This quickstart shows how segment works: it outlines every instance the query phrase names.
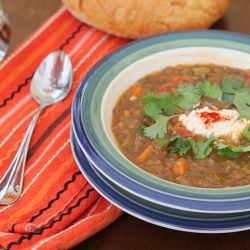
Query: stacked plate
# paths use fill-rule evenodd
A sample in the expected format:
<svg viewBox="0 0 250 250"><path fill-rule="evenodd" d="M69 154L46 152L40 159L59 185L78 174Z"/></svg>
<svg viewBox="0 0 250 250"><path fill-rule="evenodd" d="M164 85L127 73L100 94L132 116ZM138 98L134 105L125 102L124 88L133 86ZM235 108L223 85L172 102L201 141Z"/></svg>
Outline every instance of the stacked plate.
<svg viewBox="0 0 250 250"><path fill-rule="evenodd" d="M110 54L96 64L87 74L81 82L75 94L72 107L72 126L71 137L73 153L81 171L98 192L123 210L141 219L165 227L185 231L209 233L231 232L245 230L250 227L250 186L225 189L206 189L182 186L159 179L139 169L126 159L120 152L112 135L111 127L112 109L118 98L129 86L148 73L161 69L169 65L205 63L213 63L246 69L250 67L250 37L226 32L204 31L195 31L193 32L180 32L164 34L132 42Z"/></svg>

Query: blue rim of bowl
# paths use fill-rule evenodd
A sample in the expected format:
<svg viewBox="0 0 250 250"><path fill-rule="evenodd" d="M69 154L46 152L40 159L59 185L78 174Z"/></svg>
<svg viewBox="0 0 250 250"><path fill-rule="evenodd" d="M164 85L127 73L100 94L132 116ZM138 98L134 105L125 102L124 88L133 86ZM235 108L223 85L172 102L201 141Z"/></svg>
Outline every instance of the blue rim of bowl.
<svg viewBox="0 0 250 250"><path fill-rule="evenodd" d="M74 133L71 129L71 147L78 166L83 174L94 188L106 199L124 211L138 218L156 225L168 228L182 231L204 233L226 233L246 230L250 228L250 213L248 212L236 214L205 214L205 215L192 212L180 211L155 204L142 199L122 189L106 178L90 163L78 144Z"/></svg>
<svg viewBox="0 0 250 250"><path fill-rule="evenodd" d="M130 56L133 55L141 49L150 53L155 49L154 53L160 52L164 45L164 50L168 50L176 48L176 41L181 41L180 46L186 45L189 40L189 47L198 46L218 47L218 40L222 48L227 48L245 52L250 52L250 38L246 35L242 35L230 32L204 31L187 31L185 32L176 32L159 35L135 41L122 47L111 53L98 62L86 75L81 82L78 87L75 94L72 107L73 127L79 141L79 145L95 167L113 182L139 196L159 203L168 205L179 206L179 204L170 204L168 195L177 197L181 200L191 200L197 204L190 207L194 209L213 212L215 208L219 212L245 211L250 209L250 186L236 188L220 189L206 189L189 187L183 186L165 181L164 182L155 183L154 177L149 177L154 180L149 182L147 177L143 179L140 175L135 177L134 173L122 168L116 160L114 160L105 147L98 142L98 136L92 125L92 105L91 100L95 94L100 79L104 72L108 71L111 66L117 65L122 60L122 65L125 67L139 58L131 59ZM210 201L212 206L216 205L217 208L211 207L211 211L208 208L198 204L202 199ZM103 157L108 153L112 160ZM190 209L184 204L184 209ZM124 66L124 54L126 62ZM107 135L103 134L104 138ZM234 203L237 199L237 204ZM100 108L99 106L94 109Z"/></svg>

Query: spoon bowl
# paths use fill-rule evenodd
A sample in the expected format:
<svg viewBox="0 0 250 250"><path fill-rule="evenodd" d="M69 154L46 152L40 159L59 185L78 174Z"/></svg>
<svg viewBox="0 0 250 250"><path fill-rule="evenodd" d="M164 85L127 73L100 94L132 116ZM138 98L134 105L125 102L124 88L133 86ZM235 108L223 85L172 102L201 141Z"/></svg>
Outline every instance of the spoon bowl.
<svg viewBox="0 0 250 250"><path fill-rule="evenodd" d="M72 69L70 70L68 69L72 68L70 60L68 56L62 51L59 50L52 53L50 53L40 65L34 75L31 84L30 88L31 94L36 101L38 103L42 106L47 106L58 102L62 100L66 97L68 93L71 88L72 80Z"/></svg>
<svg viewBox="0 0 250 250"><path fill-rule="evenodd" d="M30 90L32 96L37 103L41 105L37 109L29 126L22 142L12 162L4 175L0 181L0 204L7 205L15 202L20 197L22 189L26 159L29 145L32 134L39 116L45 107L49 106L62 100L66 97L70 90L72 85L72 65L69 56L61 50L53 51L41 62L32 79Z"/></svg>

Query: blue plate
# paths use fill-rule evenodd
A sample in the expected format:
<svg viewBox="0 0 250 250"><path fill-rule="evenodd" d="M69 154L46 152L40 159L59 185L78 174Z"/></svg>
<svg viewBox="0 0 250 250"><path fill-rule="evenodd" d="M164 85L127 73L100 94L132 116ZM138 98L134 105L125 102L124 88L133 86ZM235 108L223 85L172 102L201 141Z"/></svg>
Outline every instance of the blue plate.
<svg viewBox="0 0 250 250"><path fill-rule="evenodd" d="M234 50L239 54L239 58L233 58L232 61L239 63L249 57L250 47L250 40L249 36L226 32L206 31L188 31L163 34L135 41L119 49L108 55L101 60L88 72L79 85L74 96L72 107L72 113L73 129L80 147L89 160L98 171L108 179L123 190L150 202L172 208L189 211L209 213L236 213L250 210L250 186L236 188L218 189L212 189L188 187L169 182L158 178L143 171L128 161L119 151L111 141L103 125L103 118L106 114L101 111L106 108L102 106L102 102L106 98L104 93L114 79L125 69L150 56L156 55L156 59L162 53L171 54L174 49L181 49L183 54L186 48L190 51L216 51L218 58L220 54L227 56L229 62Z"/></svg>
<svg viewBox="0 0 250 250"><path fill-rule="evenodd" d="M89 161L82 151L80 146L79 146L73 131L71 131L71 144L73 153L80 170L94 188L104 197L112 203L126 212L145 221L164 227L177 230L184 231L204 233L226 233L246 230L250 228L250 212L227 214L213 214L197 213L174 209L159 205L140 198L130 193L125 191L101 174Z"/></svg>

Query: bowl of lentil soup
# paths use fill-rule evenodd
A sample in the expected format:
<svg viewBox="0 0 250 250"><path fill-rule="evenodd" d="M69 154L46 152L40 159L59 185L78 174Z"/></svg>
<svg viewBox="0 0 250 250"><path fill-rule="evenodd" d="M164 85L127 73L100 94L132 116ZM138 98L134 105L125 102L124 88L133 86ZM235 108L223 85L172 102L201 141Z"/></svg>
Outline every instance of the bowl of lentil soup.
<svg viewBox="0 0 250 250"><path fill-rule="evenodd" d="M103 175L128 192L155 203L179 209L213 213L230 213L250 210L250 192L248 170L249 153L247 112L242 112L249 104L241 100L247 99L248 92L250 61L250 40L248 36L225 32L205 31L189 31L158 35L133 42L112 53L96 64L83 79L76 92L72 107L73 131L82 150L89 160ZM216 117L216 128L205 129L200 122L206 119L203 125L207 126ZM219 127L221 121L229 123L226 127Z"/></svg>
<svg viewBox="0 0 250 250"><path fill-rule="evenodd" d="M156 225L172 229L183 231L203 233L225 233L241 231L249 229L250 221L250 212L218 214L214 213L199 213L192 211L184 211L160 205L141 198L131 193L124 190L104 176L89 162L79 146L73 132L71 132L72 150L78 165L81 169L84 175L95 189L104 197L112 203L126 212L138 218Z"/></svg>

